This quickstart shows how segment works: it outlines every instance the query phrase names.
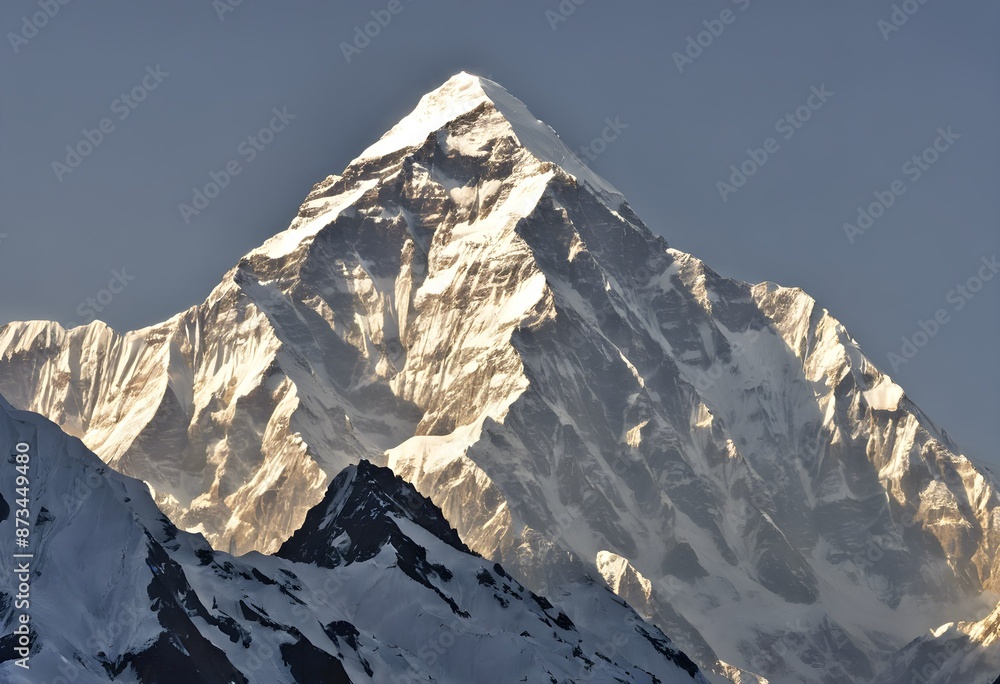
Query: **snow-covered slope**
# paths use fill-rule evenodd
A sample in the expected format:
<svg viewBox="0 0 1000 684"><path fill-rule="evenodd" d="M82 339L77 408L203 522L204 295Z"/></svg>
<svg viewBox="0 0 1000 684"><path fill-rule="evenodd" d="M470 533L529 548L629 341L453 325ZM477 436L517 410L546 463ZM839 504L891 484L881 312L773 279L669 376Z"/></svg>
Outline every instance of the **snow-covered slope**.
<svg viewBox="0 0 1000 684"><path fill-rule="evenodd" d="M873 684L911 684L914 680L926 684L949 684L956 681L965 684L996 684L1000 677L1000 649L995 648L1000 636L1000 605L994 611L980 621L972 622L948 623L913 641L892 658L889 664L882 669Z"/></svg>
<svg viewBox="0 0 1000 684"><path fill-rule="evenodd" d="M99 323L67 331L50 322L0 326L0 389L19 407L37 410L77 434L108 463L150 483L161 506L183 528L200 531L217 547L274 552L322 497L329 477L362 458L388 465L439 505L469 548L512 569L536 592L556 592L587 574L603 579L701 663L736 680L732 666L765 675L773 682L869 682L899 649L945 623L982 620L997 603L1000 527L996 486L869 360L839 322L800 289L728 280L652 234L615 189L578 162L555 134L494 82L461 73L422 99L413 112L339 174L316 184L289 227L243 258L204 303L154 328L120 334Z"/></svg>
<svg viewBox="0 0 1000 684"><path fill-rule="evenodd" d="M336 477L323 500L277 557L254 553L239 559L211 549L202 537L178 531L157 509L143 483L119 475L41 416L15 411L0 397L0 444L13 456L17 442L28 444L32 530L29 549L15 549L13 502L0 497L0 566L5 582L0 584L1 680L12 684L48 682L230 683L469 682L705 682L689 658L604 588L593 584L577 586L573 606L555 605L526 589L500 566L470 553L434 506L388 470L363 461ZM21 607L12 599L21 591L10 584L16 552L31 553L30 606ZM21 614L29 614L33 643L27 669L20 666L11 647ZM6 457L0 467L1 482L15 483L15 459Z"/></svg>

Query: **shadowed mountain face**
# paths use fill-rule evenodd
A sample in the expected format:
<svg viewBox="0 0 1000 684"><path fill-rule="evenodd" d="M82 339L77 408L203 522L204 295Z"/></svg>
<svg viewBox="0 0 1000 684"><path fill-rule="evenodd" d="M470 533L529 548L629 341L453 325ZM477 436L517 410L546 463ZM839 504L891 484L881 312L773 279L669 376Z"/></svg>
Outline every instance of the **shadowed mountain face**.
<svg viewBox="0 0 1000 684"><path fill-rule="evenodd" d="M691 660L602 586L583 582L557 606L528 590L501 567L469 552L435 506L388 470L363 461L336 476L321 504L307 514L306 523L282 548L281 557L252 554L239 559L213 550L201 536L179 531L158 511L143 483L119 475L41 416L14 410L0 397L0 445L11 455L19 443L28 445L33 511L31 542L30 670L20 667L13 647L23 611L8 584L0 585L0 622L3 626L0 681L21 684L50 681L221 684L349 684L353 682L557 682L580 681L707 684ZM13 543L4 541L0 568L6 577L14 577ZM4 457L0 470L4 482L14 482L16 459ZM13 517L0 521L2 540L15 540Z"/></svg>
<svg viewBox="0 0 1000 684"><path fill-rule="evenodd" d="M367 560L375 556L390 541L397 549L406 543L405 535L393 521L397 515L413 521L459 551L471 553L435 506L386 468L377 467L363 460L356 466L347 468L333 480L322 502L308 513L302 527L280 547L278 556L301 562L312 562L323 567L335 568L342 564ZM341 547L331 542L342 538L346 545Z"/></svg>
<svg viewBox="0 0 1000 684"><path fill-rule="evenodd" d="M274 552L305 520L308 509L322 500L329 478L363 458L388 466L437 504L471 550L514 570L536 592L554 592L588 574L600 577L704 665L736 679L731 664L778 682L870 682L903 647L947 622L982 620L996 605L1000 518L993 476L967 460L891 379L874 367L840 323L799 289L729 280L652 234L617 191L582 165L549 129L495 83L462 73L422 99L415 110L343 171L316 184L289 228L243 258L204 303L158 326L122 335L98 323L68 331L51 322L0 326L0 388L16 406L41 412L72 432L110 464L149 483L161 508L182 528L199 531L220 548ZM281 551L335 566L345 556L303 546L293 538ZM369 552L355 539L342 552L362 556Z"/></svg>

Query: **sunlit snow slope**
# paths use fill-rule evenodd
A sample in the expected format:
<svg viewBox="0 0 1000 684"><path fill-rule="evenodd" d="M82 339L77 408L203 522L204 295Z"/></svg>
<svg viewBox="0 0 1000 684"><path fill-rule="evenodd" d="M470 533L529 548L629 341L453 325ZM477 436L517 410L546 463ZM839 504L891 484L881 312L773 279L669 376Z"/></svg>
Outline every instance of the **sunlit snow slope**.
<svg viewBox="0 0 1000 684"><path fill-rule="evenodd" d="M642 223L618 191L583 166L550 130L496 83L461 73L421 100L414 111L338 175L317 183L289 227L243 258L204 303L152 328L120 334L99 323L67 331L54 323L30 322L0 326L0 389L16 406L41 412L75 434L110 464L149 483L165 513L224 549L274 551L321 498L331 476L364 457L389 466L436 502L470 548L517 571L535 591L556 591L585 574L603 579L705 666L738 679L729 664L780 682L871 682L904 646L946 623L982 620L997 604L1000 522L994 478L965 458L889 377L874 367L840 323L799 289L726 280L692 256L673 250Z"/></svg>

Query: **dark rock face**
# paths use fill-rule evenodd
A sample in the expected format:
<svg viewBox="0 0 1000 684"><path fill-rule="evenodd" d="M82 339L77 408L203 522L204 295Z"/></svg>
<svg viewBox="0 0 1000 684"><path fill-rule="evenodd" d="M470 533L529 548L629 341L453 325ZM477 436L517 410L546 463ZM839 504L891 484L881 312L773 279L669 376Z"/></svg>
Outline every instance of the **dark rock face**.
<svg viewBox="0 0 1000 684"><path fill-rule="evenodd" d="M296 682L304 684L314 682L326 684L353 684L342 664L338 659L326 652L315 647L304 637L293 643L280 645L282 658L289 669Z"/></svg>
<svg viewBox="0 0 1000 684"><path fill-rule="evenodd" d="M364 561L374 557L387 544L393 545L400 554L402 563L411 569L419 560L420 553L411 540L407 539L394 522L395 517L405 518L434 534L441 541L464 553L472 553L445 519L439 508L387 468L375 466L365 459L357 465L347 468L332 481L323 500L308 513L302 526L281 547L277 553L280 557L299 562L315 563L324 567L334 568L342 564Z"/></svg>
<svg viewBox="0 0 1000 684"><path fill-rule="evenodd" d="M451 579L451 571L442 565L428 562L426 550L401 531L395 520L396 516L410 520L432 533L443 542L464 553L472 553L461 541L436 506L387 468L379 468L364 460L356 466L348 468L334 479L323 501L309 513L303 526L275 554L292 561L317 564L322 567L335 568L341 565L369 560L388 546L395 550L398 567L412 579L437 593L456 614L468 617L451 598L443 594L431 580L432 576L447 581Z"/></svg>

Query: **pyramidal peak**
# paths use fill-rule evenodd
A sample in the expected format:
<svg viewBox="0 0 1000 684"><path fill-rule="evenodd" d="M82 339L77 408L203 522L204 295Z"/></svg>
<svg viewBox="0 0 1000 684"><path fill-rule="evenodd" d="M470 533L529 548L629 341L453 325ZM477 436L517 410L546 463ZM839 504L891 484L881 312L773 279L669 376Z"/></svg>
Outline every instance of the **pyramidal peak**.
<svg viewBox="0 0 1000 684"><path fill-rule="evenodd" d="M552 163L608 198L613 198L620 203L624 199L619 191L588 168L567 146L553 129L533 115L522 102L510 94L497 82L462 71L453 76L438 88L423 96L413 111L361 154L357 161L383 157L421 144L431 135L447 128L450 123L469 114L485 104L500 113L507 125L488 132L490 136L500 136L512 133L520 145L541 161Z"/></svg>
<svg viewBox="0 0 1000 684"><path fill-rule="evenodd" d="M398 172L401 158L409 156L427 166L425 145L433 138L439 152L449 157L478 158L491 148L498 149L505 160L510 156L527 162L512 169L503 182L521 189L515 194L521 199L510 203L508 213L520 215L531 210L540 198L548 178L561 172L584 188L614 213L624 213L625 198L617 189L586 166L547 124L536 118L523 103L493 81L461 71L436 89L424 95L413 110L347 166L342 175L331 175L313 187L288 229L272 237L247 256L280 259L296 251L339 218L356 214L359 206L369 203L389 177ZM470 197L463 194L462 183L450 178L436 178L458 203L478 202L476 192Z"/></svg>
<svg viewBox="0 0 1000 684"><path fill-rule="evenodd" d="M405 607L387 641L411 645L410 616L438 617L408 599L412 580L456 610L483 591L492 616L520 611L496 576L478 578L485 559L502 564L540 594L576 596L582 581L595 576L650 618L693 658L729 681L761 681L730 669L758 672L772 682L901 684L951 642L966 655L1000 659L995 612L1000 583L1000 495L994 477L968 460L870 359L837 320L801 289L734 281L668 245L519 101L491 81L462 72L423 97L412 112L342 172L315 185L289 227L240 260L205 302L157 326L120 335L98 325L69 335L53 323L12 323L0 327L0 394L61 424L112 467L148 482L164 514L180 529L198 532L218 548L278 554L269 577L284 563L346 572L365 593L376 582L395 591L384 605ZM992 682L997 667L957 662L958 655L927 682ZM572 642L532 624L525 639L543 639L571 652ZM286 615L287 596L272 587L268 605ZM452 650L491 664L478 650L470 640ZM496 621L517 636L526 628L510 617ZM648 630L638 636L657 650L666 641ZM243 614L239 584L230 602L233 615ZM448 581L437 565L467 568ZM458 538L481 559L456 548Z"/></svg>
<svg viewBox="0 0 1000 684"><path fill-rule="evenodd" d="M424 95L413 110L360 155L359 159L370 159L382 157L404 149L422 144L428 135L445 127L450 121L465 115L491 100L484 85L486 80L463 71L453 76L436 89ZM500 86L492 84L501 91Z"/></svg>

